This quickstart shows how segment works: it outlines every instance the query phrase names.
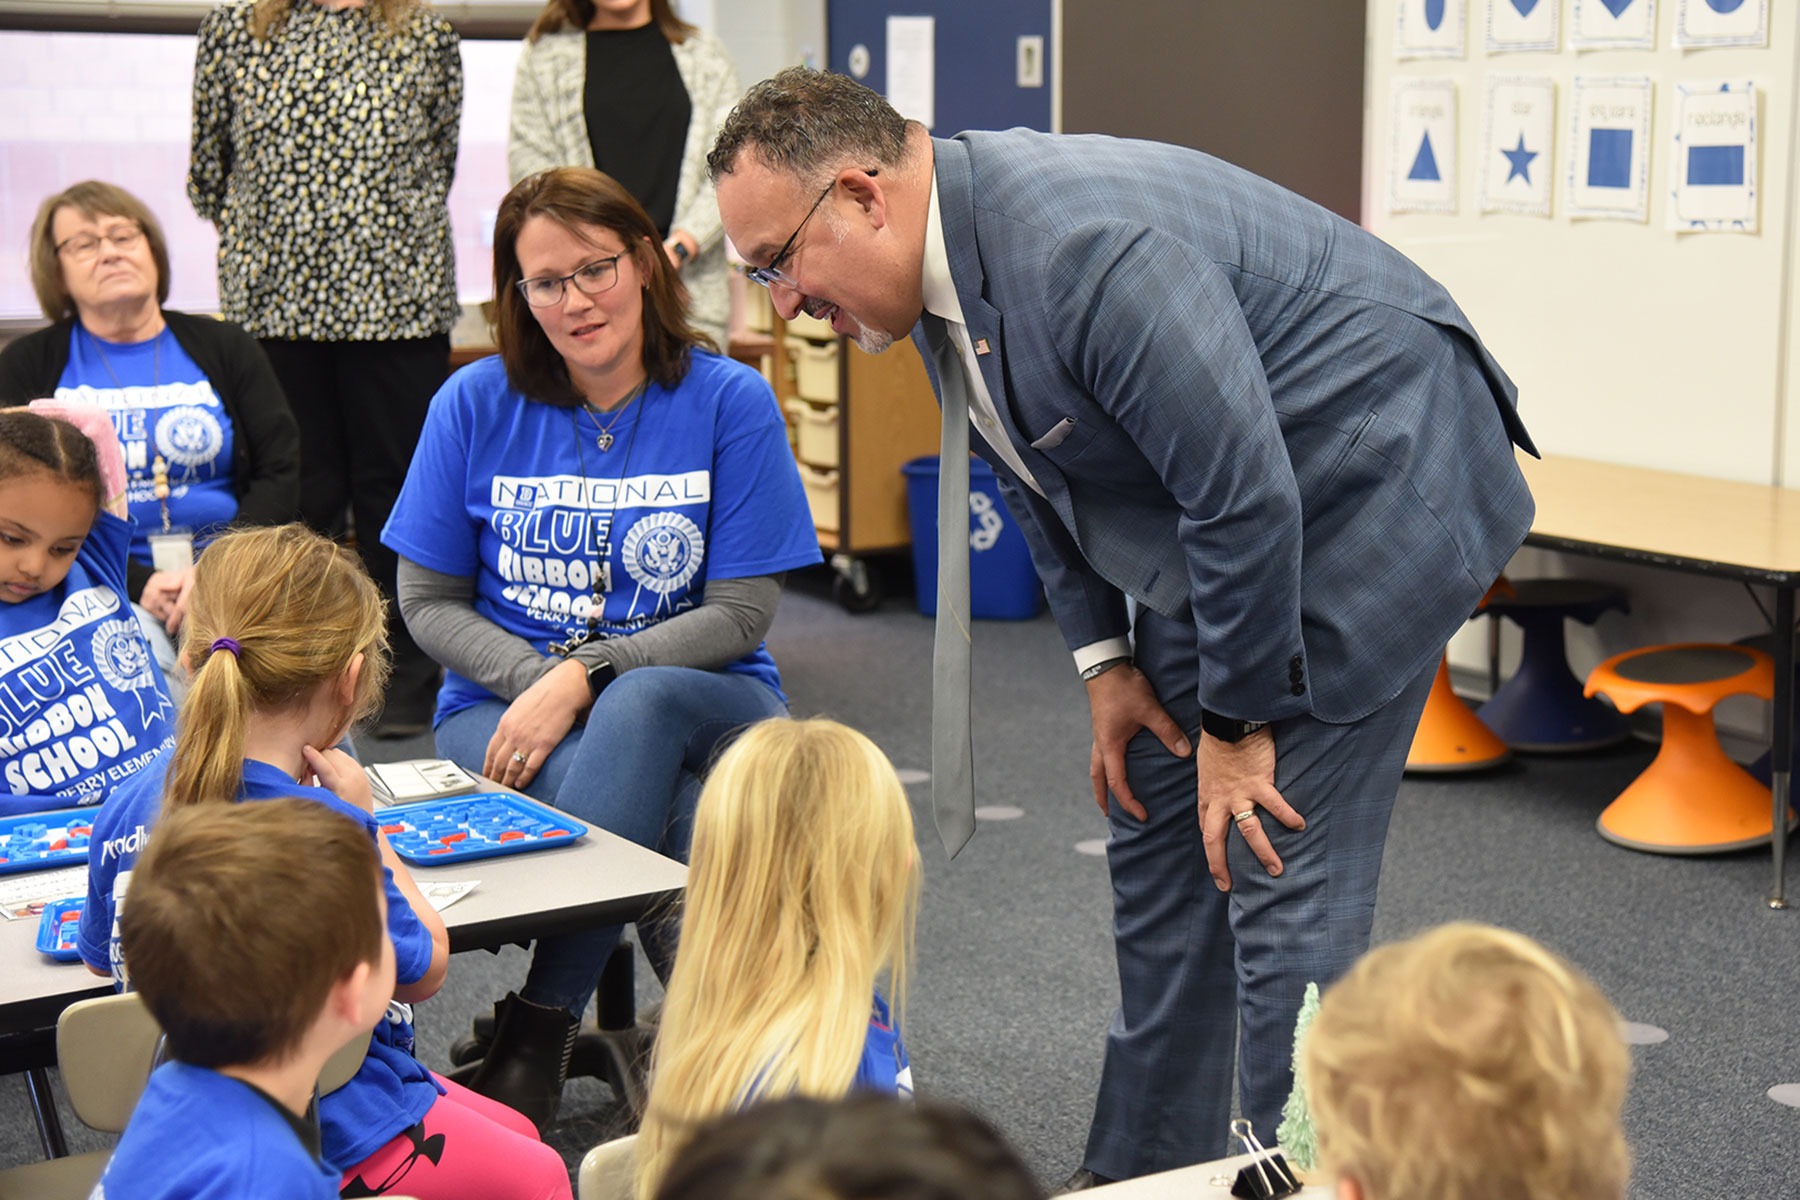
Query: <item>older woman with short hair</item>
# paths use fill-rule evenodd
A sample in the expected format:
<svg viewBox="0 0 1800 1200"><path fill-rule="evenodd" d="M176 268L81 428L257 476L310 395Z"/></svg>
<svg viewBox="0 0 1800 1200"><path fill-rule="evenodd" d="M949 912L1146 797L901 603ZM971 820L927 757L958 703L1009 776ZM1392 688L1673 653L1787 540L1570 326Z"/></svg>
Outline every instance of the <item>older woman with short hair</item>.
<svg viewBox="0 0 1800 1200"><path fill-rule="evenodd" d="M171 638L185 612L193 570L155 570L147 536L164 526L154 466L160 457L166 470L168 520L192 530L201 547L228 524L277 524L294 519L299 503L299 438L294 419L267 359L257 342L236 324L166 309L170 283L168 248L159 222L143 201L114 184L89 180L50 195L40 206L30 236L30 269L34 290L50 326L12 342L0 353L0 405L17 405L42 396L95 403L110 413L126 453L129 509L135 524L127 576L128 592L165 672L175 659Z"/></svg>
<svg viewBox="0 0 1800 1200"><path fill-rule="evenodd" d="M764 644L787 570L819 562L820 550L775 398L760 374L717 353L688 323L685 290L645 209L617 182L593 168L561 168L525 178L500 203L493 237L500 354L462 368L439 390L383 540L400 556L400 606L414 637L448 669L434 723L439 754L622 836L683 859L699 774L732 731L786 710L777 669ZM576 1027L620 931L614 928L539 940L524 988L501 1004L493 1044L470 1086L547 1125L554 1115Z"/></svg>

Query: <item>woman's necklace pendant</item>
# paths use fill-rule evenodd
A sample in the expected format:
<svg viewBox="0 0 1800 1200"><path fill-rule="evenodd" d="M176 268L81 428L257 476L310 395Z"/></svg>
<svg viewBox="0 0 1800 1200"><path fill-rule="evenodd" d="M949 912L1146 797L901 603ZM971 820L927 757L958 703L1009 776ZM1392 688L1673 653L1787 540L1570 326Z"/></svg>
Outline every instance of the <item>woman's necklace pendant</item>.
<svg viewBox="0 0 1800 1200"><path fill-rule="evenodd" d="M596 442L600 451L604 452L609 450L615 439L608 431L603 429L599 431L596 437Z"/></svg>

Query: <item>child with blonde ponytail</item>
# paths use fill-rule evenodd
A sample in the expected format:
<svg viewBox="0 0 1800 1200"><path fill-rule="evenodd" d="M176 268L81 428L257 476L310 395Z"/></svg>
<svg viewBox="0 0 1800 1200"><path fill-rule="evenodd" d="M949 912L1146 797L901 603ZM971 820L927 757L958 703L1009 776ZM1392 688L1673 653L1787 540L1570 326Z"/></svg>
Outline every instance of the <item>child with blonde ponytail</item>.
<svg viewBox="0 0 1800 1200"><path fill-rule="evenodd" d="M563 1200L571 1196L565 1166L524 1117L434 1076L412 1056L411 1004L435 994L446 974L449 941L444 927L380 832L367 779L356 761L336 747L352 726L378 709L388 668L385 603L355 556L298 524L230 532L211 543L198 559L181 653L193 675L179 716L174 747L114 791L95 820L89 860L89 893L77 944L89 968L128 986L130 965L120 951L119 918L134 867L163 809L291 797L313 800L359 820L377 846L384 866L388 931L395 949L396 985L387 1017L377 1025L361 1068L350 1082L319 1100L323 1159L342 1173L343 1196L372 1196L395 1187L422 1200L492 1197Z"/></svg>
<svg viewBox="0 0 1800 1200"><path fill-rule="evenodd" d="M639 1195L652 1196L675 1153L698 1125L755 1099L797 1094L833 1098L864 1088L911 1095L910 1066L880 987L884 981L897 1013L903 1004L920 876L910 808L890 762L867 737L833 721L774 719L754 725L720 757L698 802L676 964L668 984L637 1155Z"/></svg>

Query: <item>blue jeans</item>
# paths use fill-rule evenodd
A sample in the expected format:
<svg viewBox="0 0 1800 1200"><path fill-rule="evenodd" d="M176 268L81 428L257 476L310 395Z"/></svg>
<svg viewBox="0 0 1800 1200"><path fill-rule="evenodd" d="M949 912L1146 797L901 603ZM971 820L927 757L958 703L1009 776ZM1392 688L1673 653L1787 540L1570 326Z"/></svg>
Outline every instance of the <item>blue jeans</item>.
<svg viewBox="0 0 1800 1200"><path fill-rule="evenodd" d="M586 822L681 861L686 861L701 776L729 738L750 724L786 713L779 695L759 680L746 674L675 667L644 667L620 675L595 702L585 726L575 728L551 753L524 792ZM595 992L603 967L621 933L620 926L538 938L522 996L534 1004L562 1007L579 1017ZM476 773L507 704L493 699L444 718L435 731L437 753ZM649 920L638 922L646 951L661 974L673 958L673 932Z"/></svg>

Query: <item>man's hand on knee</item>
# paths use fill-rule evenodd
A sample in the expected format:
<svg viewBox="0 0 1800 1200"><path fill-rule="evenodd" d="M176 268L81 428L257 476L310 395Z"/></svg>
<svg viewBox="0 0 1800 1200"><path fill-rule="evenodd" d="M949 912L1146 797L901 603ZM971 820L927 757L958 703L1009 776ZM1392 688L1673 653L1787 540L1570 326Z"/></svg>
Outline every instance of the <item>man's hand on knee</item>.
<svg viewBox="0 0 1800 1200"><path fill-rule="evenodd" d="M1257 810L1265 809L1289 829L1304 830L1305 821L1283 798L1274 786L1276 751L1272 728L1264 727L1233 744L1208 735L1201 738L1197 761L1198 814L1209 870L1219 890L1229 891L1232 883L1227 860L1228 837L1241 836L1270 875L1280 875L1283 866L1269 839Z"/></svg>

